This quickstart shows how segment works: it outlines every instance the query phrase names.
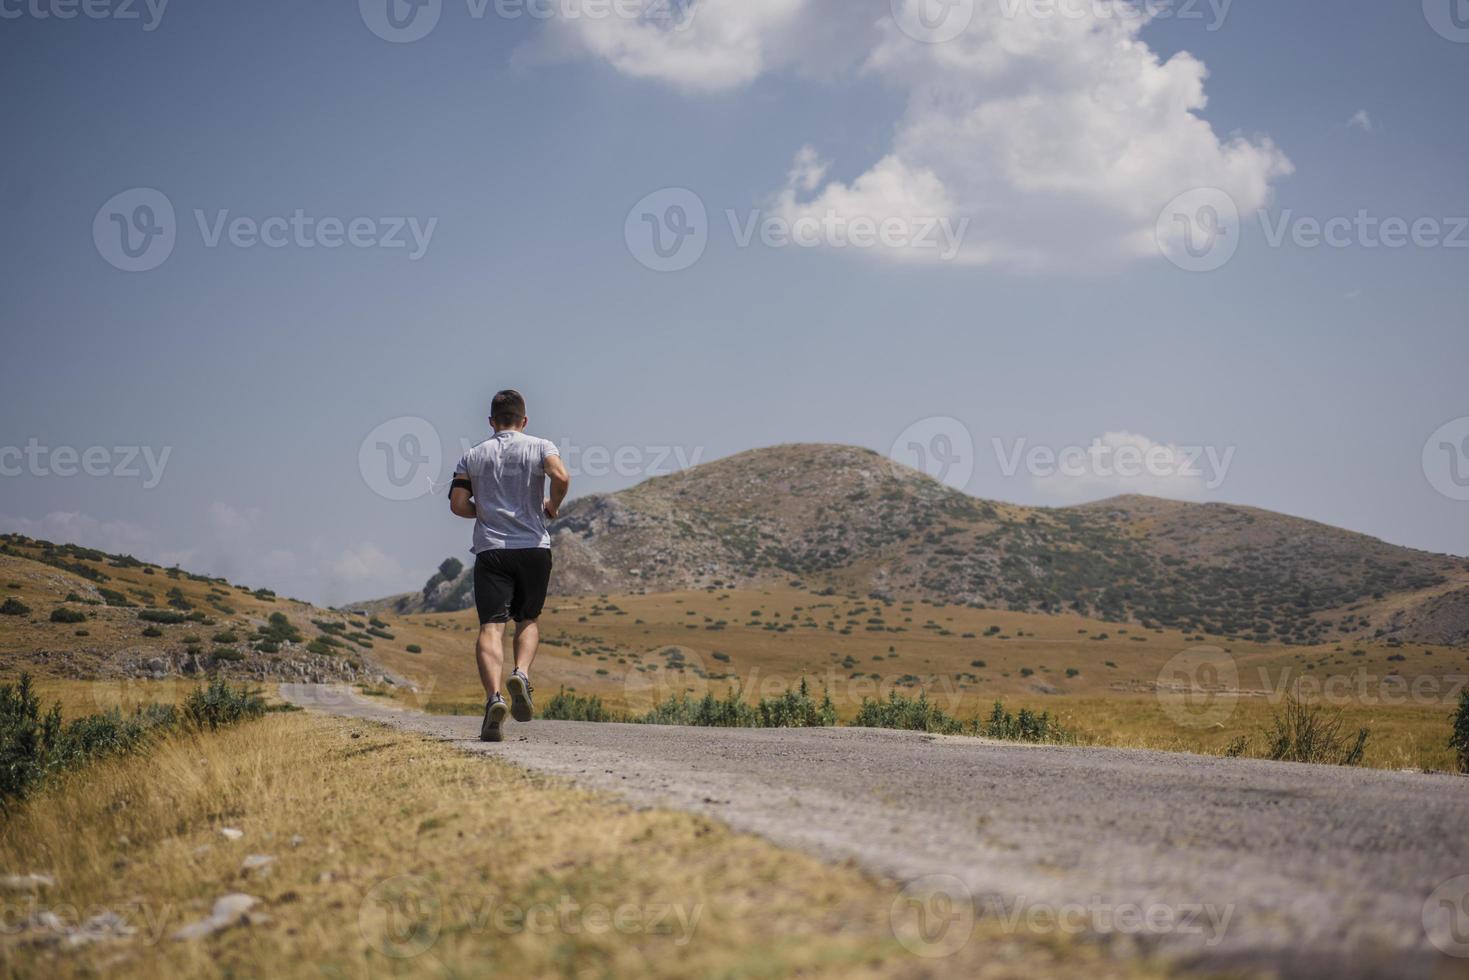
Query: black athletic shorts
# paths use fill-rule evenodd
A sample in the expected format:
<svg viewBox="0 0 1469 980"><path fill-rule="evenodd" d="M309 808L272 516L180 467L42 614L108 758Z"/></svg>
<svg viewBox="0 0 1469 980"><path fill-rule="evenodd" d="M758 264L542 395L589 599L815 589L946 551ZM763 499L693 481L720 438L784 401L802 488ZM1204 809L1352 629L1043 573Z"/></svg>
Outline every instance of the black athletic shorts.
<svg viewBox="0 0 1469 980"><path fill-rule="evenodd" d="M539 618L546 598L552 566L552 554L549 548L487 550L477 556L474 571L474 585L476 606L481 625L492 623L521 622Z"/></svg>

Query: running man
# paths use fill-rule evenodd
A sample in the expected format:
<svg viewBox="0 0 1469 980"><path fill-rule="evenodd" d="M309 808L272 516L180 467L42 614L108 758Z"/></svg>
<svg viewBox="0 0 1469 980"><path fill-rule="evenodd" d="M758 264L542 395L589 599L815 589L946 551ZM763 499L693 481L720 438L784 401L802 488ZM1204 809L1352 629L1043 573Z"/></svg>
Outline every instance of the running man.
<svg viewBox="0 0 1469 980"><path fill-rule="evenodd" d="M475 520L472 549L476 556L473 577L476 604L480 625L476 648L478 671L487 696L481 741L503 742L503 724L507 715L523 723L533 719L532 687L528 676L539 645L538 622L548 590L552 559L546 521L556 519L571 481L554 443L524 434L528 421L524 399L518 391L506 390L494 396L490 420L495 436L466 453L457 466L450 494L450 509L456 516ZM504 686L510 697L508 705L502 691L505 627L512 618L516 624L513 652L514 668ZM549 499L544 495L547 478L551 482Z"/></svg>

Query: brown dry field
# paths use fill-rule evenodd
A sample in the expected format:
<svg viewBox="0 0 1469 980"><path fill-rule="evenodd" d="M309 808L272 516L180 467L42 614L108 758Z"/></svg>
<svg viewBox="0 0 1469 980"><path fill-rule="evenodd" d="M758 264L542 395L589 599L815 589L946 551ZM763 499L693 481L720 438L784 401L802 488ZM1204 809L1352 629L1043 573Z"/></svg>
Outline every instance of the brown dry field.
<svg viewBox="0 0 1469 980"><path fill-rule="evenodd" d="M1256 742L1286 691L1298 686L1341 711L1344 726L1371 728L1366 763L1377 767L1452 769L1447 720L1469 676L1469 649L1344 641L1312 648L1259 644L1068 616L1048 616L914 602L891 604L773 589L552 599L542 620L543 644L533 675L542 704L559 690L600 697L613 709L641 711L672 695L722 694L736 685L749 698L776 695L807 678L817 694L829 691L844 721L853 717L864 699L922 692L943 710L963 720L988 713L993 701L1052 713L1087 743L1217 753L1242 735ZM110 576L101 586L156 605L175 587L208 621L161 627L162 637L146 637L136 609L64 601L69 592L93 598L96 584L68 571L13 556L0 556L0 587L32 608L30 616L0 616L0 678L9 679L28 669L42 679L88 679L89 685L64 691L68 713L181 697L192 681L145 682L108 676L107 657L124 650L146 655L180 651L185 637L197 637L208 653L223 630L247 639L272 612L285 612L308 639L320 635L312 619L367 625L363 618L169 572L86 562ZM434 711L474 711L482 700L473 664L474 614L467 612L382 618L390 638L374 636L340 651L358 664L376 663L418 688L391 692L405 702ZM1197 712L1178 720L1177 696L1160 699L1154 687L1178 654L1200 650L1234 665L1237 677L1221 681L1233 709L1202 724ZM59 604L83 610L90 618L81 625L51 624L48 613Z"/></svg>

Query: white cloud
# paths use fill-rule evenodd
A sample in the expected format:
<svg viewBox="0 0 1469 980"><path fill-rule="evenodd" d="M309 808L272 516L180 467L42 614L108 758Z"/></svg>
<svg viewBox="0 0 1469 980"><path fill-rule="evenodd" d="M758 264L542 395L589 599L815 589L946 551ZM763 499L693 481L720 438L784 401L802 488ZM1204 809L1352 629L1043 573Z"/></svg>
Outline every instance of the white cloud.
<svg viewBox="0 0 1469 980"><path fill-rule="evenodd" d="M1349 128L1354 128L1369 133L1374 130L1374 122L1370 114L1367 110L1363 109L1357 111L1351 118L1348 123Z"/></svg>
<svg viewBox="0 0 1469 980"><path fill-rule="evenodd" d="M344 551L331 565L331 571L342 583L353 584L387 581L401 576L404 572L398 562L369 541L356 548Z"/></svg>
<svg viewBox="0 0 1469 980"><path fill-rule="evenodd" d="M1163 61L1140 38L1146 17L1111 13L1108 0L1079 15L1045 16L1038 5L976 3L973 20L959 37L946 43L922 44L900 30L887 0L699 0L692 25L682 32L616 17L562 22L557 26L584 52L603 58L621 72L697 92L735 89L776 68L801 74L828 73L838 61L904 90L908 100L891 148L852 180L833 180L811 147L801 148L786 186L776 192L776 207L787 220L943 219L952 227L967 226L958 262L1027 271L1103 269L1159 253L1154 230L1166 204L1185 191L1208 187L1225 191L1244 214L1267 205L1274 181L1293 172L1292 164L1268 137L1219 136L1199 114L1206 106L1206 66L1187 52ZM873 251L890 257L933 259L945 253L937 249L887 248Z"/></svg>
<svg viewBox="0 0 1469 980"><path fill-rule="evenodd" d="M1025 460L1035 487L1046 494L1073 500L1098 498L1120 494L1139 494L1178 499L1198 499L1223 484L1234 457L1234 450L1162 443L1142 434L1120 431L1104 433L1089 444L1029 457Z"/></svg>
<svg viewBox="0 0 1469 980"><path fill-rule="evenodd" d="M49 513L38 519L0 515L0 527L29 537L60 543L70 543L115 554L126 553L141 557L157 546L156 536L146 528L125 521L103 521L83 513L58 511Z"/></svg>
<svg viewBox="0 0 1469 980"><path fill-rule="evenodd" d="M603 59L625 75L655 80L691 91L722 91L748 83L770 66L771 46L808 0L700 0L682 5L674 0L641 0L642 17L625 17L609 11L631 4L626 0L611 5L605 0L566 0L556 5L558 38L568 49ZM550 52L544 49L537 53L543 58Z"/></svg>

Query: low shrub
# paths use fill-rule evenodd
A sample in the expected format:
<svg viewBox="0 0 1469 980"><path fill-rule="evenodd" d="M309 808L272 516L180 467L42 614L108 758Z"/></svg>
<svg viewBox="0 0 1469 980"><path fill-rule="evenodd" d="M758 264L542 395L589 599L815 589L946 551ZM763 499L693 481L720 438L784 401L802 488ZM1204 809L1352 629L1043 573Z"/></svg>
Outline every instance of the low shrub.
<svg viewBox="0 0 1469 980"><path fill-rule="evenodd" d="M136 614L139 620L155 624L176 625L186 622L187 618L184 614L172 611L156 609L143 609Z"/></svg>
<svg viewBox="0 0 1469 980"><path fill-rule="evenodd" d="M600 698L596 696L585 696L569 693L563 688L546 703L541 713L542 719L588 722L608 722L627 721L626 715L618 715L607 709Z"/></svg>
<svg viewBox="0 0 1469 980"><path fill-rule="evenodd" d="M416 644L408 644L405 648L406 652L410 654L422 654L422 647Z"/></svg>
<svg viewBox="0 0 1469 980"><path fill-rule="evenodd" d="M1469 775L1469 690L1462 691L1459 705L1456 713L1453 718L1453 731L1448 744L1457 751L1458 770Z"/></svg>
<svg viewBox="0 0 1469 980"><path fill-rule="evenodd" d="M1037 743L1074 741L1074 737L1046 712L1037 714L1029 709L1022 708L1015 716L1004 710L1002 702L996 701L988 719L982 722L976 721L973 734L994 739Z"/></svg>
<svg viewBox="0 0 1469 980"><path fill-rule="evenodd" d="M51 623L73 624L85 622L87 618L85 613L64 606L56 608L52 611L49 618Z"/></svg>
<svg viewBox="0 0 1469 980"><path fill-rule="evenodd" d="M234 687L224 680L216 678L205 688L194 690L184 702L181 709L188 720L201 729L206 727L213 731L222 726L260 717L265 711L265 704L258 691L253 691L243 687Z"/></svg>
<svg viewBox="0 0 1469 980"><path fill-rule="evenodd" d="M0 604L0 614L15 616L23 616L31 614L31 609L22 602L14 597L10 597L5 600L3 604Z"/></svg>
<svg viewBox="0 0 1469 980"><path fill-rule="evenodd" d="M207 688L194 691L181 706L148 704L127 715L115 709L62 723L59 702L43 713L29 674L22 674L18 685L0 684L0 807L7 809L53 774L103 756L145 748L152 739L174 731L214 729L263 715L266 707L257 692L233 687L217 678Z"/></svg>
<svg viewBox="0 0 1469 980"><path fill-rule="evenodd" d="M879 728L949 734L959 734L963 728L963 724L926 700L926 694L922 693L916 698L911 698L892 691L885 702L865 698L852 724L858 727Z"/></svg>
<svg viewBox="0 0 1469 980"><path fill-rule="evenodd" d="M1280 711L1274 713L1271 728L1265 732L1266 757L1273 760L1351 766L1361 763L1369 733L1367 728L1359 729L1355 737L1344 732L1340 711L1331 716L1319 705L1288 693Z"/></svg>

